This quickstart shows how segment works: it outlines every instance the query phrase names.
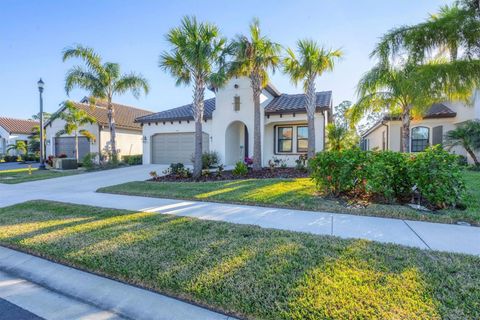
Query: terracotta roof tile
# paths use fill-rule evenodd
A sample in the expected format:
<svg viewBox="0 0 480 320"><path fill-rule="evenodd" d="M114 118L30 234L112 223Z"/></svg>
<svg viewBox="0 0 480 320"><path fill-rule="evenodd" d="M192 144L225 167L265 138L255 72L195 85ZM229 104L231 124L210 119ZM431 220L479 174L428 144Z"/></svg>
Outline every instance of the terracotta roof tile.
<svg viewBox="0 0 480 320"><path fill-rule="evenodd" d="M0 126L4 128L7 132L11 133L24 134L30 134L32 131L34 127L39 125L39 122L31 120L17 119L10 118L4 117L0 117Z"/></svg>

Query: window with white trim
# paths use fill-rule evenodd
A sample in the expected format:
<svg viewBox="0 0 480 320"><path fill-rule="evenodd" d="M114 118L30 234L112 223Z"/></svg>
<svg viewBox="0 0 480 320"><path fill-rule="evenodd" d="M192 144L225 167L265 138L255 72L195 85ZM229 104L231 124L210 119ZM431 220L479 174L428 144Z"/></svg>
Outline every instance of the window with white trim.
<svg viewBox="0 0 480 320"><path fill-rule="evenodd" d="M308 127L306 126L297 126L297 131L296 129L297 135L296 139L297 145L296 147L297 153L306 153L308 150Z"/></svg>

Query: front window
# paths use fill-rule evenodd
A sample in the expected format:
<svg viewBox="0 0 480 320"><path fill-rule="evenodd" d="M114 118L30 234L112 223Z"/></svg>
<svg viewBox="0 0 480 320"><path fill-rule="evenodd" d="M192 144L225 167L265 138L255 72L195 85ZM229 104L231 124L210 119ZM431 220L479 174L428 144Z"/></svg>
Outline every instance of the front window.
<svg viewBox="0 0 480 320"><path fill-rule="evenodd" d="M425 127L416 127L412 129L411 134L411 151L414 152L420 152L425 150L429 145L429 128Z"/></svg>
<svg viewBox="0 0 480 320"><path fill-rule="evenodd" d="M279 127L278 130L278 152L292 152L293 132L293 127Z"/></svg>
<svg viewBox="0 0 480 320"><path fill-rule="evenodd" d="M240 111L240 96L235 96L234 99L234 111Z"/></svg>
<svg viewBox="0 0 480 320"><path fill-rule="evenodd" d="M297 129L297 152L300 153L304 153L308 151L308 127L304 126L298 126Z"/></svg>

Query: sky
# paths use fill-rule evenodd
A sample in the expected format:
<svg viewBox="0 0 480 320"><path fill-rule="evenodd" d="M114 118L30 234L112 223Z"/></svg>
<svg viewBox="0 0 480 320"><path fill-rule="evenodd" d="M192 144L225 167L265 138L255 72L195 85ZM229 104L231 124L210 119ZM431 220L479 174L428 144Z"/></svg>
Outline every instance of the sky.
<svg viewBox="0 0 480 320"><path fill-rule="evenodd" d="M176 87L174 79L158 67L158 58L161 52L170 49L164 35L172 28L178 25L184 15L194 15L200 20L217 24L225 37L232 38L238 34L247 33L249 24L255 16L259 18L263 33L283 46L294 48L297 40L308 38L333 49L341 48L344 53L343 59L337 63L333 72L325 74L317 80L317 91L333 90L334 106L344 100L355 101L355 86L361 76L375 63L368 56L381 35L393 27L420 22L436 11L438 7L453 2L448 0L280 0L197 0L168 1L142 0L0 0L0 116L28 118L39 111L37 81L41 77L45 83L44 108L47 112L55 112L62 101L68 99L79 100L88 93L77 88L67 96L64 89L65 72L80 61L62 62L61 55L64 48L77 44L92 47L107 61L120 63L123 72L135 71L147 78L150 84L150 93L137 99L130 94L115 97L114 102L135 106L152 111L160 111L192 102L192 87ZM271 82L283 93L300 93L303 87L295 87L286 75L278 71L271 76Z"/></svg>

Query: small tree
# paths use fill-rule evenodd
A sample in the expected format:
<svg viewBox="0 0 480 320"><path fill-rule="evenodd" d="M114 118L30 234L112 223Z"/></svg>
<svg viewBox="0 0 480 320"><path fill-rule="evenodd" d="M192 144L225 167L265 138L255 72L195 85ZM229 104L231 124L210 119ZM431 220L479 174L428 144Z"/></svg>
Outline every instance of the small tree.
<svg viewBox="0 0 480 320"><path fill-rule="evenodd" d="M306 106L308 126L308 157L311 158L315 155L315 126L314 128L316 109L316 95L315 80L325 72L333 70L335 61L343 55L340 50L328 50L320 46L312 40L299 40L297 43L297 54L291 49L287 49L287 57L283 60L284 68L284 72L289 75L293 83L303 82L303 86L306 97Z"/></svg>
<svg viewBox="0 0 480 320"><path fill-rule="evenodd" d="M19 155L23 154L23 155L27 154L28 148L27 149L27 144L26 142L22 140L18 140L13 144L9 144L6 149L6 152L14 151Z"/></svg>
<svg viewBox="0 0 480 320"><path fill-rule="evenodd" d="M445 145L450 149L456 146L459 146L465 149L467 153L471 156L476 166L480 166L480 163L476 155L476 151L480 150L480 121L476 120L470 120L461 125L454 130L447 132Z"/></svg>
<svg viewBox="0 0 480 320"><path fill-rule="evenodd" d="M79 161L78 148L78 134L85 136L89 140L94 140L95 136L87 130L80 128L87 124L92 124L96 122L96 119L92 117L84 110L77 108L72 101L66 101L64 104L65 107L62 112L53 116L52 115L52 119L59 118L65 121L64 129L57 132L56 135L57 137L65 134L72 135L73 133L75 140L75 154L77 162Z"/></svg>
<svg viewBox="0 0 480 320"><path fill-rule="evenodd" d="M38 154L40 151L40 126L37 125L32 128L32 131L28 137L28 151L31 153Z"/></svg>

